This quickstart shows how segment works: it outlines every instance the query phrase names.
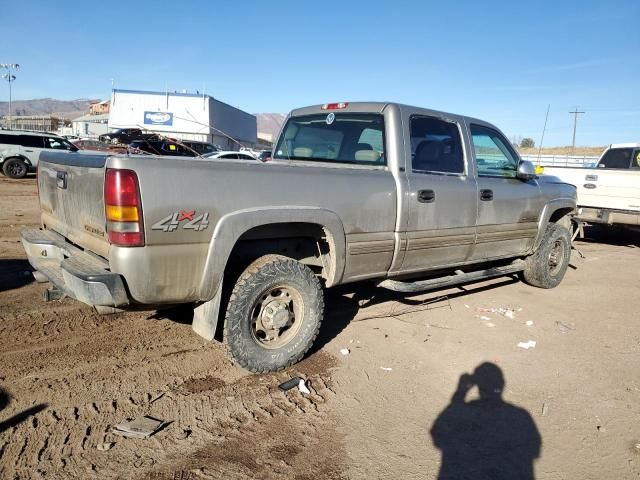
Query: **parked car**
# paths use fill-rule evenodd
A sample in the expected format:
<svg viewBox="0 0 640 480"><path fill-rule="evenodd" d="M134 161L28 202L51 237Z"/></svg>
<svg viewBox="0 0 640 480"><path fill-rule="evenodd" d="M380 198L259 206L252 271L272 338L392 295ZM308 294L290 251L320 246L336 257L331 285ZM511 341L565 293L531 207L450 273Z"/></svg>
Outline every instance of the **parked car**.
<svg viewBox="0 0 640 480"><path fill-rule="evenodd" d="M246 152L230 151L219 151L204 155L204 157L214 159L222 159L249 160L256 161L257 159L256 157Z"/></svg>
<svg viewBox="0 0 640 480"><path fill-rule="evenodd" d="M25 177L29 171L35 171L40 153L45 150L64 150L72 152L77 151L78 148L62 137L53 134L38 132L15 130L0 130L0 170L5 175L11 178L17 179Z"/></svg>
<svg viewBox="0 0 640 480"><path fill-rule="evenodd" d="M577 187L578 218L584 222L632 227L640 227L640 143L611 144L602 154L594 168L544 167L544 173L558 178Z"/></svg>
<svg viewBox="0 0 640 480"><path fill-rule="evenodd" d="M271 156L272 154L271 150L267 150L259 152L258 157L259 160L263 162L266 162L271 160Z"/></svg>
<svg viewBox="0 0 640 480"><path fill-rule="evenodd" d="M207 155L214 154L218 151L215 146L210 143L188 140L162 139L160 140L135 140L130 143L129 147L131 151L138 151L152 154L161 155L183 156L194 157L200 155Z"/></svg>
<svg viewBox="0 0 640 480"><path fill-rule="evenodd" d="M116 144L123 144L127 145L131 143L131 141L141 139L150 139L156 136L155 134L143 133L141 129L137 128L122 128L106 134L101 135L98 137L101 142Z"/></svg>
<svg viewBox="0 0 640 480"><path fill-rule="evenodd" d="M191 158L177 163L172 157L94 155L86 161L71 161L63 154L42 154L38 179L42 228L22 231L22 242L37 279L51 282L46 299L71 296L104 312L150 305L194 303L193 330L211 341L219 328L236 363L253 372L278 371L302 359L318 334L324 311L323 289L365 279L396 292L415 292L518 272L527 283L544 289L558 286L569 264L571 245L571 217L576 207L576 188L546 176L537 178L532 163L521 160L501 130L482 120L399 104L366 102L319 105L294 110L288 116L269 162L209 162Z"/></svg>

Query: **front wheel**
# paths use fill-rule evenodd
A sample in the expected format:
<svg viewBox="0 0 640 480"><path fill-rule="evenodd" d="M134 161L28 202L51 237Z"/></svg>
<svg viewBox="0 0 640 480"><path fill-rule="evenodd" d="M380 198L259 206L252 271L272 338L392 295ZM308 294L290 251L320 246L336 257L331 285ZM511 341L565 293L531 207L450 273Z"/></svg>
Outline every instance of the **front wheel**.
<svg viewBox="0 0 640 480"><path fill-rule="evenodd" d="M526 258L525 268L523 272L524 280L531 285L542 288L548 289L556 287L562 280L566 272L570 260L571 248L571 242L570 233L565 227L558 224L549 224L542 241L535 253Z"/></svg>
<svg viewBox="0 0 640 480"><path fill-rule="evenodd" d="M5 161L2 168L4 174L9 177L15 179L19 179L23 178L27 175L28 171L28 166L22 159L18 158L10 158Z"/></svg>
<svg viewBox="0 0 640 480"><path fill-rule="evenodd" d="M299 361L310 348L318 334L323 315L324 306L323 293L319 280L309 268L295 260L279 255L267 255L256 260L241 274L231 294L226 311L224 335L229 351L234 360L244 368L256 373L271 372L281 370Z"/></svg>

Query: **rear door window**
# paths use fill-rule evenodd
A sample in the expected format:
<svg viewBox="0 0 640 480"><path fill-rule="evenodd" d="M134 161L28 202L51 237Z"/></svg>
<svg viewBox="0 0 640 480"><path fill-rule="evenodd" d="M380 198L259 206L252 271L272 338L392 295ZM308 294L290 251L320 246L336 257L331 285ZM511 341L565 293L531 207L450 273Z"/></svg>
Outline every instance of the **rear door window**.
<svg viewBox="0 0 640 480"><path fill-rule="evenodd" d="M327 113L295 117L289 118L275 150L274 159L295 160L337 163L345 163L365 165L386 165L384 142L384 125L383 116L379 114L356 114L328 112Z"/></svg>
<svg viewBox="0 0 640 480"><path fill-rule="evenodd" d="M412 155L412 171L422 173L436 173L455 174L459 175L464 173L464 158L460 134L457 124L437 118L425 116L413 116L410 121L410 131Z"/></svg>
<svg viewBox="0 0 640 480"><path fill-rule="evenodd" d="M639 148L635 150L632 156L631 167L636 169L640 168L640 148Z"/></svg>
<svg viewBox="0 0 640 480"><path fill-rule="evenodd" d="M25 147L32 148L44 148L43 137L39 136L31 135L20 135L20 144Z"/></svg>
<svg viewBox="0 0 640 480"><path fill-rule="evenodd" d="M487 127L471 124L470 128L472 137L478 175L480 176L516 178L517 167L519 158L507 140L497 131Z"/></svg>
<svg viewBox="0 0 640 480"><path fill-rule="evenodd" d="M630 168L632 161L633 148L616 148L606 151L598 165L599 168L626 169Z"/></svg>

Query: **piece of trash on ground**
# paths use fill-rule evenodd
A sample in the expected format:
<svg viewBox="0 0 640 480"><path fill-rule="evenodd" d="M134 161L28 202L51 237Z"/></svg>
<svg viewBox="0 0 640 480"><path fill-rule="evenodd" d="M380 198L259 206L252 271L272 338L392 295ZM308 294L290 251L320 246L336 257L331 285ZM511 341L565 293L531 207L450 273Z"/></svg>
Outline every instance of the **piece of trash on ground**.
<svg viewBox="0 0 640 480"><path fill-rule="evenodd" d="M556 325L562 333L566 333L569 331L575 330L575 328L563 323L563 322L557 320L555 321Z"/></svg>
<svg viewBox="0 0 640 480"><path fill-rule="evenodd" d="M542 408L542 415L543 417L547 415L546 414L548 409L547 403L543 403Z"/></svg>
<svg viewBox="0 0 640 480"><path fill-rule="evenodd" d="M392 368L390 367L379 367L383 370L386 371L392 371Z"/></svg>
<svg viewBox="0 0 640 480"><path fill-rule="evenodd" d="M484 316L480 316L480 319L484 321L490 321L491 319L490 317L486 316L482 315Z"/></svg>
<svg viewBox="0 0 640 480"><path fill-rule="evenodd" d="M535 340L530 340L526 342L520 342L516 345L519 347L525 349L535 348L535 347L537 343Z"/></svg>
<svg viewBox="0 0 640 480"><path fill-rule="evenodd" d="M480 312L497 313L511 319L515 319L515 310L512 308L501 307L493 308L477 307L476 310Z"/></svg>
<svg viewBox="0 0 640 480"><path fill-rule="evenodd" d="M482 324L488 327L493 328L496 326L495 323L489 321L485 321L481 323L484 323Z"/></svg>
<svg viewBox="0 0 640 480"><path fill-rule="evenodd" d="M149 416L137 417L132 421L116 425L112 428L112 432L125 437L136 438L147 438L151 436L164 426L166 422Z"/></svg>
<svg viewBox="0 0 640 480"><path fill-rule="evenodd" d="M346 348L342 348L340 351L341 354L345 356L350 354L350 350Z"/></svg>
<svg viewBox="0 0 640 480"><path fill-rule="evenodd" d="M528 326L532 326L534 322L530 320L529 320L525 322L525 325Z"/></svg>
<svg viewBox="0 0 640 480"><path fill-rule="evenodd" d="M97 450L102 451L106 451L111 449L115 444L115 442L103 442L105 443L100 443L96 445Z"/></svg>
<svg viewBox="0 0 640 480"><path fill-rule="evenodd" d="M300 379L298 385L298 389L301 393L309 395L311 392L307 386L306 382L304 379Z"/></svg>
<svg viewBox="0 0 640 480"><path fill-rule="evenodd" d="M278 386L279 389L283 391L287 391L293 388L298 386L300 382L304 380L300 377L294 377L282 383Z"/></svg>

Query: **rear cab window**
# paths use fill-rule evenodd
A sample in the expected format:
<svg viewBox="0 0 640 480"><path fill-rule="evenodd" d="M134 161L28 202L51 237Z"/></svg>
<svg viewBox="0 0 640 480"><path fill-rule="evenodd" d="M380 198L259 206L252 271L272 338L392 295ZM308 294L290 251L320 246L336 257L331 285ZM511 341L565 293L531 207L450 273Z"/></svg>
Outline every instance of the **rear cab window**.
<svg viewBox="0 0 640 480"><path fill-rule="evenodd" d="M494 129L479 125L471 124L470 127L475 156L476 165L478 176L516 178L519 157L506 139L498 132Z"/></svg>
<svg viewBox="0 0 640 480"><path fill-rule="evenodd" d="M331 112L326 114L316 114L289 118L278 141L273 158L283 160L290 160L332 163L343 163L360 165L381 166L386 165L386 159L384 143L384 123L383 116L379 114L335 113Z"/></svg>

